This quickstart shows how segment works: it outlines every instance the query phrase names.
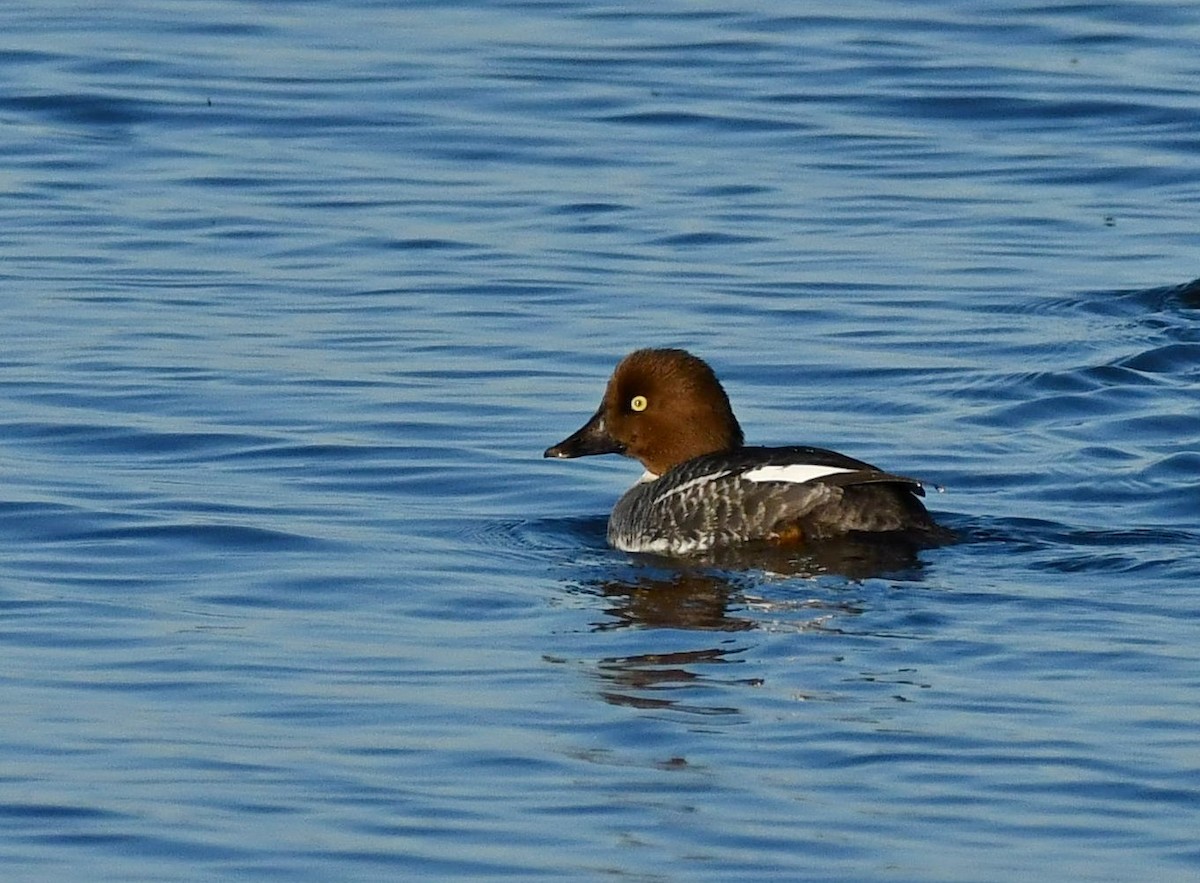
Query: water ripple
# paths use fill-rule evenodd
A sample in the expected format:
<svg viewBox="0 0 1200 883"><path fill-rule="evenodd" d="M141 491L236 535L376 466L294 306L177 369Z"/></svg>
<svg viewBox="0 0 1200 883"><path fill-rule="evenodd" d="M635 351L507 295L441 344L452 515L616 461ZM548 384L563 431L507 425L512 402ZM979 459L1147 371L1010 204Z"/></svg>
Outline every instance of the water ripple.
<svg viewBox="0 0 1200 883"><path fill-rule="evenodd" d="M0 398L0 750L0 860L10 878L133 880L372 880L387 877L691 880L1196 879L1197 468L1196 374L1200 285L1196 275L1195 9L1189 4L860 4L782 13L733 5L387 4L334 0L315 15L302 5L132 1L105 12L77 3L0 5L5 146L0 233ZM684 564L612 551L603 536L608 511L639 469L615 458L553 464L539 454L592 412L615 359L643 345L687 346L714 362L753 441L828 445L945 487L929 503L960 541L931 550L840 545L767 560L728 556Z"/></svg>

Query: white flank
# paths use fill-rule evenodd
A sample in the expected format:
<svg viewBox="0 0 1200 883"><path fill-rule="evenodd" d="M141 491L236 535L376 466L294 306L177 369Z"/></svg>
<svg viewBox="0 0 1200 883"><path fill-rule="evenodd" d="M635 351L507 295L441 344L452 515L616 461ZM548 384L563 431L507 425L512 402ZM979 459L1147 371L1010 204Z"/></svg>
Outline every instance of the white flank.
<svg viewBox="0 0 1200 883"><path fill-rule="evenodd" d="M699 540L687 539L683 540L660 537L652 540L633 540L618 538L613 542L620 551L664 555L688 555L706 550L708 546Z"/></svg>
<svg viewBox="0 0 1200 883"><path fill-rule="evenodd" d="M754 468L742 474L745 479L756 482L772 482L803 483L836 474L852 472L852 469L810 464L788 464L784 465L767 465Z"/></svg>

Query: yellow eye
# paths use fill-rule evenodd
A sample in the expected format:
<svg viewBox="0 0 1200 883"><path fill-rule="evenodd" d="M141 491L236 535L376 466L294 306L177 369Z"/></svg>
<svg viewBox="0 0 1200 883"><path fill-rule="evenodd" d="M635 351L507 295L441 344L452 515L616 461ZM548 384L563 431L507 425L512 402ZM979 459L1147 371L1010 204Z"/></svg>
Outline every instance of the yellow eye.
<svg viewBox="0 0 1200 883"><path fill-rule="evenodd" d="M631 399L630 404L631 409L636 412L642 412L647 408L648 404L647 398L641 395L636 395Z"/></svg>

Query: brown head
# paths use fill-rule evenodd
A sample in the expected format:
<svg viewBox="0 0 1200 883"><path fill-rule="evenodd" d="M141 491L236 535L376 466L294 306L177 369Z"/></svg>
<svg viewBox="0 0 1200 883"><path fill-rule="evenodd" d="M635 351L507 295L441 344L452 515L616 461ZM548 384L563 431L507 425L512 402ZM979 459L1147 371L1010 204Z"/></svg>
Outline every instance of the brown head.
<svg viewBox="0 0 1200 883"><path fill-rule="evenodd" d="M613 372L598 410L582 428L560 443L546 450L544 456L564 459L603 453L620 453L638 460L653 474L662 475L672 467L700 455L740 448L744 438L725 392L711 368L702 360L680 349L642 349L625 356Z"/></svg>

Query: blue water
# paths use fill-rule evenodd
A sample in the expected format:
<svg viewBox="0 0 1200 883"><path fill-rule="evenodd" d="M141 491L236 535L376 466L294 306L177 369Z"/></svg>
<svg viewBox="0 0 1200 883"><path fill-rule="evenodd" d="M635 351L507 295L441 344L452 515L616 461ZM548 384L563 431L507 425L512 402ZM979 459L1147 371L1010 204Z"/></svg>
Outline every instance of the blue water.
<svg viewBox="0 0 1200 883"><path fill-rule="evenodd" d="M112 7L58 0L0 5L0 862L5 880L89 881L479 879L686 881L1191 881L1200 877L1200 284L1200 7L1189 0L1106 3L838 2L773 13L731 0L626 6L558 3L128 2ZM751 442L827 445L945 488L929 504L964 540L908 560L832 562L821 555L735 567L679 567L606 549L605 515L641 468L615 457L556 463L539 456L592 413L615 360L642 345L686 346L715 365Z"/></svg>

